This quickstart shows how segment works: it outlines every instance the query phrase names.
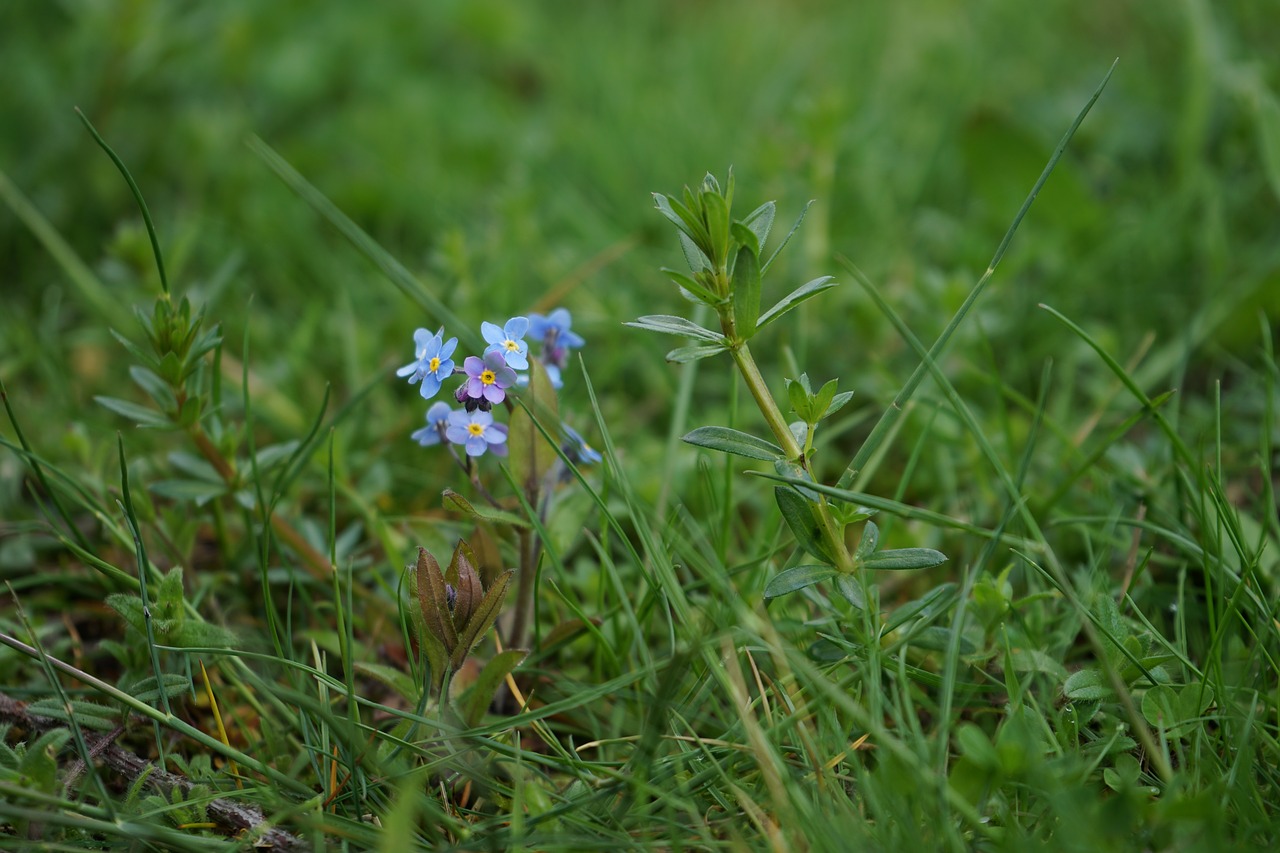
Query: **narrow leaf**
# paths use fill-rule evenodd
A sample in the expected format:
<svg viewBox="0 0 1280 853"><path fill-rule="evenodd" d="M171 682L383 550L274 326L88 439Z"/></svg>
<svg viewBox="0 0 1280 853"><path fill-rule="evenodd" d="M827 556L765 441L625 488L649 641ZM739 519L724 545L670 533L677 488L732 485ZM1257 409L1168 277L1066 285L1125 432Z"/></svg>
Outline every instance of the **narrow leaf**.
<svg viewBox="0 0 1280 853"><path fill-rule="evenodd" d="M857 560L864 561L873 555L878 545L878 527L874 522L868 521L864 528L862 536L856 550L855 557Z"/></svg>
<svg viewBox="0 0 1280 853"><path fill-rule="evenodd" d="M467 696L463 713L463 717L468 726L478 726L503 681L527 656L528 652L521 649L508 649L498 654L484 666Z"/></svg>
<svg viewBox="0 0 1280 853"><path fill-rule="evenodd" d="M669 315L646 315L629 322L624 323L624 325L658 332L700 339L712 343L723 343L723 336L681 317Z"/></svg>
<svg viewBox="0 0 1280 853"><path fill-rule="evenodd" d="M744 245L738 252L732 280L733 284L734 314L738 335L745 340L750 338L758 330L757 322L759 318L761 289L761 273L758 258L750 248Z"/></svg>
<svg viewBox="0 0 1280 853"><path fill-rule="evenodd" d="M759 317L756 330L762 329L802 303L808 299L834 286L838 283L832 276L823 276L805 283L790 293Z"/></svg>
<svg viewBox="0 0 1280 853"><path fill-rule="evenodd" d="M773 224L776 212L776 203L770 200L753 211L741 222L753 232L756 237L757 256L765 245Z"/></svg>
<svg viewBox="0 0 1280 853"><path fill-rule="evenodd" d="M455 491L446 488L442 495L444 508L458 511L476 518L503 524L527 528L531 526L527 518L513 513L483 505L477 506Z"/></svg>
<svg viewBox="0 0 1280 853"><path fill-rule="evenodd" d="M805 206L800 213L788 234L766 262L762 265L762 271L767 271L777 257L789 242L793 235L797 231L811 206L814 204L814 200L810 200Z"/></svg>
<svg viewBox="0 0 1280 853"><path fill-rule="evenodd" d="M939 551L926 548L907 548L881 551L862 561L862 568L873 570L912 570L932 567L947 561L947 557Z"/></svg>
<svg viewBox="0 0 1280 853"><path fill-rule="evenodd" d="M783 457L783 449L768 441L740 431L725 427L705 426L696 429L683 436L682 440L696 446L755 459L770 461Z"/></svg>
<svg viewBox="0 0 1280 853"><path fill-rule="evenodd" d="M95 401L112 411L134 421L137 426L151 428L167 428L172 426L170 419L158 412L146 407L121 399L102 396L94 396Z"/></svg>
<svg viewBox="0 0 1280 853"><path fill-rule="evenodd" d="M810 554L828 563L835 562L822 543L821 531L814 517L808 502L791 488L775 486L775 498L786 522L801 547Z"/></svg>
<svg viewBox="0 0 1280 853"><path fill-rule="evenodd" d="M682 364L714 356L727 351L728 347L720 343L710 345L693 345L682 347L672 350L666 354L665 359L668 363Z"/></svg>
<svg viewBox="0 0 1280 853"><path fill-rule="evenodd" d="M837 574L837 570L828 565L802 565L785 570L774 576L766 585L763 595L764 599L768 600L792 593L804 588L826 580Z"/></svg>

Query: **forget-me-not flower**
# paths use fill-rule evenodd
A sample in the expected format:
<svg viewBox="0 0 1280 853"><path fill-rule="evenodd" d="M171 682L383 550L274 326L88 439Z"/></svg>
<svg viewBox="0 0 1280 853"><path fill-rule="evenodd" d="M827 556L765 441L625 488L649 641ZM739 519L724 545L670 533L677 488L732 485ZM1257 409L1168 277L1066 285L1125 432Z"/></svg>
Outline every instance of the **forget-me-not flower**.
<svg viewBox="0 0 1280 853"><path fill-rule="evenodd" d="M420 391L423 398L430 399L438 393L444 379L451 375L454 369L454 363L451 358L458 342L456 337L446 341L442 340L443 328L433 335L427 329L419 328L414 333L416 361L397 370L397 376L408 377L410 384L421 382Z"/></svg>
<svg viewBox="0 0 1280 853"><path fill-rule="evenodd" d="M530 313L528 335L531 339L550 344L558 344L565 347L578 348L584 346L585 341L570 329L572 323L570 312L564 308L557 308L548 315Z"/></svg>
<svg viewBox="0 0 1280 853"><path fill-rule="evenodd" d="M514 370L507 365L501 352L493 351L486 353L483 359L473 356L466 358L462 366L467 378L456 394L456 399L465 405L468 411L473 411L478 408L486 411L494 404L503 402L505 398L505 389L515 384L517 376Z"/></svg>
<svg viewBox="0 0 1280 853"><path fill-rule="evenodd" d="M562 447L564 454L577 464L585 463L596 464L602 461L602 454L590 446L581 435L568 425L562 423L561 428L565 435L566 440Z"/></svg>
<svg viewBox="0 0 1280 853"><path fill-rule="evenodd" d="M448 404L442 401L437 401L427 410L425 418L427 425L413 432L410 437L424 447L435 445L442 442L447 423L448 417L452 410Z"/></svg>
<svg viewBox="0 0 1280 853"><path fill-rule="evenodd" d="M498 352L502 354L506 364L515 369L523 370L528 368L528 343L523 339L529 327L529 320L521 316L510 318L503 327L487 322L482 323L482 334L488 345L484 353Z"/></svg>
<svg viewBox="0 0 1280 853"><path fill-rule="evenodd" d="M494 423L493 414L485 411L453 411L448 416L446 431L446 436L450 442L464 446L466 454L471 457L483 455L487 449L500 456L506 456L507 449L508 428L504 425Z"/></svg>

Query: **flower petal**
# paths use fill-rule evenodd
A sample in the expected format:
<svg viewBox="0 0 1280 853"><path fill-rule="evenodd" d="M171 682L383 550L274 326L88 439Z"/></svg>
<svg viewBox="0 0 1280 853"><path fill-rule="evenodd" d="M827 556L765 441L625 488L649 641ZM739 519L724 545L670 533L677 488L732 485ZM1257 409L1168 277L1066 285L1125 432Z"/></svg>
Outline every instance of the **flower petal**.
<svg viewBox="0 0 1280 853"><path fill-rule="evenodd" d="M516 316L507 321L503 330L507 339L518 340L524 337L529 326L529 319L523 316Z"/></svg>

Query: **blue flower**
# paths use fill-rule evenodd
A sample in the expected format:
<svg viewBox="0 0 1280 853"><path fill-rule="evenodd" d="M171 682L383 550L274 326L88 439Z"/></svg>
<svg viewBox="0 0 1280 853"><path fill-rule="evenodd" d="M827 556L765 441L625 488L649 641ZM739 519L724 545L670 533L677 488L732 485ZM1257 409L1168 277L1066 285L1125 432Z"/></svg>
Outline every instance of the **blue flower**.
<svg viewBox="0 0 1280 853"><path fill-rule="evenodd" d="M566 424L561 423L561 427L566 439L562 449L567 457L576 464L596 464L602 461L602 455L588 444L582 436Z"/></svg>
<svg viewBox="0 0 1280 853"><path fill-rule="evenodd" d="M482 335L489 345L485 351L486 355L492 352L500 352L508 366L522 370L528 368L528 343L523 340L529 325L529 319L519 316L507 321L501 329L495 324L486 322L482 323Z"/></svg>
<svg viewBox="0 0 1280 853"><path fill-rule="evenodd" d="M440 401L435 403L427 410L425 418L428 425L413 432L410 436L422 446L427 447L442 443L446 429L448 417L452 411L447 403Z"/></svg>
<svg viewBox="0 0 1280 853"><path fill-rule="evenodd" d="M408 377L410 384L421 382L420 392L423 398L430 399L439 392L443 380L453 373L454 363L450 357L458 344L457 338L450 338L447 342L442 339L443 329L432 335L427 329L419 328L414 333L416 360L397 370L397 376Z"/></svg>
<svg viewBox="0 0 1280 853"><path fill-rule="evenodd" d="M496 455L505 456L507 452L508 429L505 425L495 424L491 413L484 411L454 411L449 413L447 420L446 437L452 443L464 446L467 455L471 457L481 456L489 449Z"/></svg>
<svg viewBox="0 0 1280 853"><path fill-rule="evenodd" d="M528 336L532 339L542 342L550 347L577 348L584 346L585 342L581 337L570 330L572 319L569 311L564 308L557 308L546 316L535 313L530 313Z"/></svg>

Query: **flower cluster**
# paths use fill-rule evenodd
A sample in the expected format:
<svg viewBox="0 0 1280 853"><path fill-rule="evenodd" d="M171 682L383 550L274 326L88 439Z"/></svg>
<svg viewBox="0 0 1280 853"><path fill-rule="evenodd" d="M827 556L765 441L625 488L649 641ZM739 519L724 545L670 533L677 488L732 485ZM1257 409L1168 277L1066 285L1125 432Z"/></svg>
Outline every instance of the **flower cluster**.
<svg viewBox="0 0 1280 853"><path fill-rule="evenodd" d="M571 316L565 308L558 308L546 316L537 313L510 318L502 327L485 321L480 328L486 347L480 356L467 356L459 368L451 358L459 342L455 336L445 341L443 328L433 334L421 327L414 332L415 360L396 371L398 375L419 386L423 399L433 399L440 391L444 381L455 374L465 377L452 395L461 409L440 401L431 405L426 414L426 425L412 433L412 438L424 447L445 443L461 446L469 457L481 456L487 451L503 457L507 452L508 427L495 422L492 407L506 402L507 389L528 384L531 358L540 361L553 388L562 388L562 370L567 366L570 350L584 346L584 340L571 330ZM587 449L578 456L585 460L598 459L598 454L566 426L570 446ZM531 354L529 340L541 344L537 356Z"/></svg>

